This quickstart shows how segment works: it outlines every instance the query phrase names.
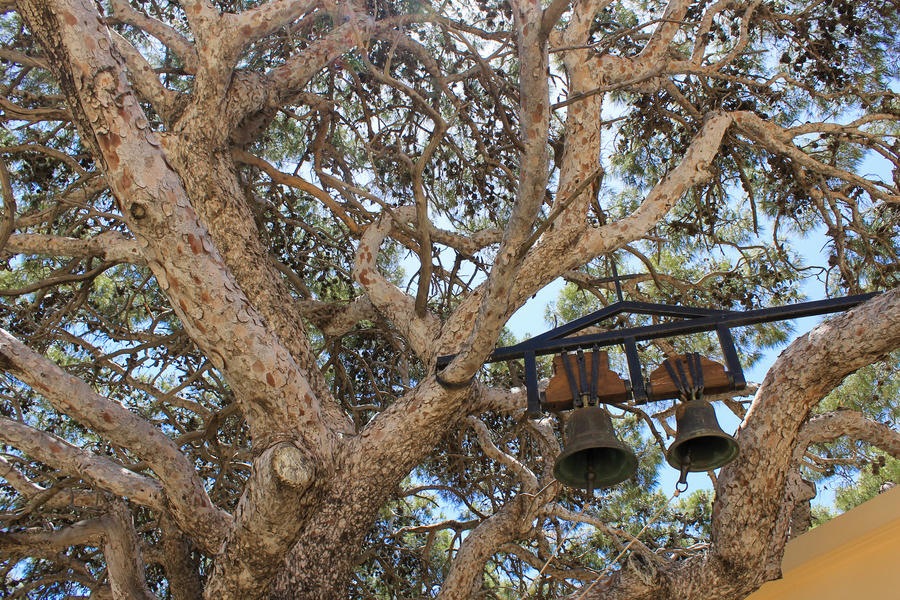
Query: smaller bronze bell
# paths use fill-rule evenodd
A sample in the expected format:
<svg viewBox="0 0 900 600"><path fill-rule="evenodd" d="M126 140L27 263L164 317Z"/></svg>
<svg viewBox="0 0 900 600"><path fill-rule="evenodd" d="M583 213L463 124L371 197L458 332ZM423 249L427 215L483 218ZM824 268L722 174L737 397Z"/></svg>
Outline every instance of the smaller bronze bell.
<svg viewBox="0 0 900 600"><path fill-rule="evenodd" d="M697 399L680 403L676 409L676 438L666 454L667 462L674 468L683 472L702 472L715 469L728 463L738 456L739 450L737 441L722 430L718 423L713 406L707 400Z"/></svg>
<svg viewBox="0 0 900 600"><path fill-rule="evenodd" d="M565 434L565 447L555 463L554 472L556 479L568 486L587 489L590 493L593 489L610 487L623 481L634 475L637 469L637 459L633 451L616 437L610 416L604 408L597 406L590 406L576 409L569 420Z"/></svg>

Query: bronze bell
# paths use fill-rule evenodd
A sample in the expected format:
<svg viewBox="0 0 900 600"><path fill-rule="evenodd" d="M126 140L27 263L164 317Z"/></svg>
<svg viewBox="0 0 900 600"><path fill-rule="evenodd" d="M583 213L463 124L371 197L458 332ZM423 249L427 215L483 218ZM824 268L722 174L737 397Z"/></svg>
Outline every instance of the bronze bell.
<svg viewBox="0 0 900 600"><path fill-rule="evenodd" d="M576 409L569 420L565 434L565 448L557 459L554 468L554 475L556 479L568 486L588 489L589 494L596 488L610 487L631 477L637 471L637 459L633 451L617 438L610 417L605 408L596 405Z"/></svg>
<svg viewBox="0 0 900 600"><path fill-rule="evenodd" d="M701 472L715 469L732 461L739 454L739 447L736 440L722 430L717 421L714 408L707 400L696 399L680 403L676 409L676 438L667 452L667 462L674 468L683 472Z"/></svg>

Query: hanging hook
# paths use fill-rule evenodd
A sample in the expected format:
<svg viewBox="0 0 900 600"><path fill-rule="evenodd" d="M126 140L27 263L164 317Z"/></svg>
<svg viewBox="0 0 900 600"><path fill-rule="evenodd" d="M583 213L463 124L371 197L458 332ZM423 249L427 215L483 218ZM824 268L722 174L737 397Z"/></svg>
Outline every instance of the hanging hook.
<svg viewBox="0 0 900 600"><path fill-rule="evenodd" d="M696 399L701 396L705 386L701 359L699 353L694 352L687 355L687 362L692 384L691 391L692 399Z"/></svg>
<svg viewBox="0 0 900 600"><path fill-rule="evenodd" d="M584 352L582 349L578 349L576 353L577 366L579 382L579 388L582 406L591 406L590 390L586 370L586 362Z"/></svg>
<svg viewBox="0 0 900 600"><path fill-rule="evenodd" d="M682 467L681 475L675 487L678 492L681 493L685 492L688 488L687 475L689 471L687 467Z"/></svg>
<svg viewBox="0 0 900 600"><path fill-rule="evenodd" d="M579 391L578 382L575 376L575 370L570 361L571 356L568 353L564 352L560 356L566 373L573 402L574 408L582 408L584 405Z"/></svg>
<svg viewBox="0 0 900 600"><path fill-rule="evenodd" d="M668 357L663 363L669 375L675 384L681 398L686 401L691 400L692 398L689 386L680 359L673 360Z"/></svg>

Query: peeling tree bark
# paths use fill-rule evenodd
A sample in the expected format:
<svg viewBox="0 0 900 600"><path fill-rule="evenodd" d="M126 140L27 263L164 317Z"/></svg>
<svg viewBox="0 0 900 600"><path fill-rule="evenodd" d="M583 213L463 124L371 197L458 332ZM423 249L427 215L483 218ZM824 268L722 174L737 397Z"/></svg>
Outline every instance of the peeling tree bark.
<svg viewBox="0 0 900 600"><path fill-rule="evenodd" d="M144 573L144 567L139 541L134 529L131 512L123 505L115 505L110 513L103 550L107 560L112 596L117 600L155 600L156 596L149 591Z"/></svg>

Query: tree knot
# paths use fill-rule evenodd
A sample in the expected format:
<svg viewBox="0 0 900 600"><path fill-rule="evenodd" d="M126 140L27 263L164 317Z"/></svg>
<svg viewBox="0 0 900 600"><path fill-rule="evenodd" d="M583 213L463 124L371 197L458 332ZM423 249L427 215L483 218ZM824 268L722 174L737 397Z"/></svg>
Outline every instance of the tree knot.
<svg viewBox="0 0 900 600"><path fill-rule="evenodd" d="M140 220L146 217L147 213L146 207L142 203L135 202L130 205L129 209L129 213L134 220Z"/></svg>
<svg viewBox="0 0 900 600"><path fill-rule="evenodd" d="M273 447L270 459L272 471L280 482L295 489L305 489L314 479L315 473L311 461L304 451L294 444L289 442L281 442Z"/></svg>

